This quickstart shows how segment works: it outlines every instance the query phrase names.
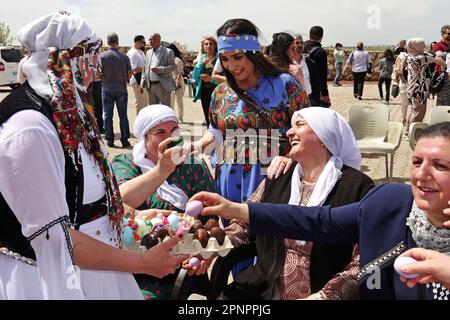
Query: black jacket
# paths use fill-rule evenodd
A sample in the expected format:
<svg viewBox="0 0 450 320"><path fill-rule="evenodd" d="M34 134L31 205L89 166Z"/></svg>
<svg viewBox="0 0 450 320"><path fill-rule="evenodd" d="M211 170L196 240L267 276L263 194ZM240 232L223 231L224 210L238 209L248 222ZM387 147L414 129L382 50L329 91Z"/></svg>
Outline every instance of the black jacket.
<svg viewBox="0 0 450 320"><path fill-rule="evenodd" d="M319 42L309 40L305 42L304 49L304 53L309 54L309 58L313 60L316 64L319 76L321 92L322 96L329 96L328 88L327 84L328 70L327 54L325 50L324 50ZM311 52L314 47L319 47L312 52Z"/></svg>
<svg viewBox="0 0 450 320"><path fill-rule="evenodd" d="M320 102L321 84L317 67L316 63L310 58L309 57L305 57L305 62L308 68L308 69L310 76L310 80L312 91L309 97L311 101L311 105L314 106L320 106Z"/></svg>

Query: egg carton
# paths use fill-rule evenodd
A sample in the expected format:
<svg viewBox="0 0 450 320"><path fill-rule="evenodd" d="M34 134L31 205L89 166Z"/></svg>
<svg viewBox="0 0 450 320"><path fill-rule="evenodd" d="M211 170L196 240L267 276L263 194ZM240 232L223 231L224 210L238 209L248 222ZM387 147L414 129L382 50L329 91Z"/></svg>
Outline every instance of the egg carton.
<svg viewBox="0 0 450 320"><path fill-rule="evenodd" d="M195 239L192 233L183 234L183 240L176 244L172 250L170 254L177 255L190 255L194 256L201 255L203 259L208 259L215 254L217 254L222 257L226 256L234 247L227 235L225 237L223 245L219 245L218 241L213 237L209 238L207 246L203 248L199 240Z"/></svg>
<svg viewBox="0 0 450 320"><path fill-rule="evenodd" d="M122 245L122 249L139 253L143 253L143 252L147 251L147 249L146 247L141 245L141 240L134 240L133 239L132 244L128 245L128 246L124 244Z"/></svg>

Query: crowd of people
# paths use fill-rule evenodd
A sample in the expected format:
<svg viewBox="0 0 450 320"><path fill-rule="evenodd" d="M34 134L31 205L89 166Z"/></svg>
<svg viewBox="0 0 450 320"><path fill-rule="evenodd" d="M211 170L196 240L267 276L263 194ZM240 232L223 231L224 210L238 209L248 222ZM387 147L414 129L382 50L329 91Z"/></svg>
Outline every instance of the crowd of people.
<svg viewBox="0 0 450 320"><path fill-rule="evenodd" d="M285 32L275 33L269 46L262 50L259 29L248 19L230 19L218 28L215 36L204 36L191 75L196 84L195 100L200 99L208 129L200 140L180 146L169 146L181 134L179 124L183 119L183 103L185 66L182 54L174 43L165 46L156 32L149 35L150 49L145 53L145 36L137 35L127 55L120 52L117 33L107 34L108 50L100 54L103 41L81 17L65 12L55 12L31 22L20 31L16 39L31 52L21 64L21 73L26 82L0 102L0 299L168 299L180 268L188 269L190 277L203 276L216 258L202 259L198 266L189 265L190 255L172 255L171 250L182 238L175 236L141 253L122 249L122 218L153 217L159 212L186 211L189 201L200 200L204 205L201 219L220 219L233 246L256 245L256 259L236 265L233 280L218 298L282 300L311 299L408 299L446 300L450 299L450 121L437 124L420 131L411 161L411 185L390 183L376 186L370 177L361 172L361 154L349 123L333 109L328 87L328 54L321 44L325 30L319 26L311 27L308 40ZM446 67L450 61L450 25L441 28L442 40L432 47L433 55L425 52L425 40L418 38L401 41L396 48L386 50L380 62L379 94L382 101L389 105L392 82L399 86L406 135L410 124L423 120L432 83L430 70L444 76L437 97L437 105L450 105L450 82ZM333 84L339 88L346 68L351 68L354 80L354 97L362 101L365 77L374 67L362 41L347 57L342 44L336 43L334 54L336 74ZM115 148L112 118L115 104L119 112L122 147L133 149L109 161L106 146ZM128 84L135 96L137 114L133 132L139 143L131 147L128 116ZM414 278L405 278L394 271L394 260L400 256L413 257L417 262L402 267L403 274L420 274ZM378 269L379 287L374 287L369 280ZM211 155L212 174L202 155Z"/></svg>

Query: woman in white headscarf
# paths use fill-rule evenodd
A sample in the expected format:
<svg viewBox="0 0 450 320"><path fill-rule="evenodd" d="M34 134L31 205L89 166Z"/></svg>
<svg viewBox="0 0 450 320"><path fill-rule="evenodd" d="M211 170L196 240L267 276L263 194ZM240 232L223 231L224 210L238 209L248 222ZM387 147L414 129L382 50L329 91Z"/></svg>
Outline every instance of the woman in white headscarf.
<svg viewBox="0 0 450 320"><path fill-rule="evenodd" d="M182 149L183 143L169 149L167 145L179 135L178 117L173 109L164 105L150 105L141 110L134 123L134 135L138 138L138 142L134 147L132 153L124 154L115 157L112 162L113 168L119 184L122 197L124 204L132 209L138 215L147 213L152 214L152 209L165 210L184 212L189 198L201 191L217 192L215 182L205 162L201 159L191 157L185 160ZM136 279L146 299L165 299L175 280L175 276L169 276L160 280L153 277L136 275Z"/></svg>
<svg viewBox="0 0 450 320"><path fill-rule="evenodd" d="M337 206L360 200L374 185L371 179L360 171L361 156L351 129L346 120L333 110L316 107L311 107L295 112L292 118L292 127L287 133L292 148L289 155L296 163L287 173L276 179L267 179L260 185L251 198L249 202L286 203L304 206L326 205ZM346 246L298 241L281 238L259 236L255 239L257 251L257 264L239 272L232 284L225 289L224 294L232 299L246 297L280 300L289 300L306 298L313 294L315 298L328 299L354 299L358 297L356 276L359 269L357 248L352 256L353 246ZM251 241L248 235L248 226L234 219L226 231L236 248Z"/></svg>
<svg viewBox="0 0 450 320"><path fill-rule="evenodd" d="M162 277L174 271L185 256L174 257L169 252L179 239L172 239L142 254L120 250L120 222L123 216L123 208L116 180L114 176L90 106L87 91L96 63L97 56L102 44L92 29L78 16L64 12L57 12L33 21L20 31L17 38L22 45L30 50L30 57L23 65L23 69L28 78L26 83L3 100L0 105L0 215L0 299L143 299L132 273L143 273Z"/></svg>
<svg viewBox="0 0 450 320"><path fill-rule="evenodd" d="M430 79L427 75L427 69L429 64L434 63L444 67L446 66L445 61L440 58L436 58L425 52L425 41L421 38L412 38L407 41L406 47L407 51L406 64L408 72L407 93L410 104L410 108L406 123L405 132L406 136L408 134L410 125L415 122L422 122L426 113L427 103L429 93Z"/></svg>

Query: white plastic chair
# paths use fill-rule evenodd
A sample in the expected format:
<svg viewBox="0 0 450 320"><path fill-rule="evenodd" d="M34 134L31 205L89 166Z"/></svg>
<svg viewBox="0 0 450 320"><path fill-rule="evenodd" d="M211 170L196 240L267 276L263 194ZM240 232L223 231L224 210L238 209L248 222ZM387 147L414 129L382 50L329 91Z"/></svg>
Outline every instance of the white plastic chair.
<svg viewBox="0 0 450 320"><path fill-rule="evenodd" d="M416 143L416 136L419 131L424 129L430 125L442 122L450 121L450 106L436 106L431 109L430 114L430 118L428 123L420 122L413 123L410 125L409 136L409 141L411 149L414 150Z"/></svg>
<svg viewBox="0 0 450 320"><path fill-rule="evenodd" d="M354 105L349 108L348 113L349 123L355 135L361 153L385 153L386 177L391 180L393 173L394 154L400 145L402 136L403 126L400 122L389 122L389 108L385 105ZM390 167L390 171L388 167L388 155L391 154ZM392 142L387 141L389 137Z"/></svg>

